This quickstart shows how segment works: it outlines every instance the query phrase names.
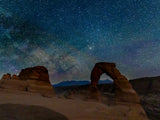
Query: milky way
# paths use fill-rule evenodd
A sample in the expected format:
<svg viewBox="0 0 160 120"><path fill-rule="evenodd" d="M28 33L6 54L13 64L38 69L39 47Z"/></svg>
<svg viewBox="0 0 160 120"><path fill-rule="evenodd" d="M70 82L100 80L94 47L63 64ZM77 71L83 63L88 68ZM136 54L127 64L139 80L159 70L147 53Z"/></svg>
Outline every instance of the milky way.
<svg viewBox="0 0 160 120"><path fill-rule="evenodd" d="M160 75L160 32L160 1L156 0L12 0L0 0L0 76L5 73L19 73L21 69L28 67L40 65L46 66L48 69L53 84L65 80L89 80L90 72L96 62L106 61L110 62L114 62L117 64L117 68L130 79L139 77Z"/></svg>

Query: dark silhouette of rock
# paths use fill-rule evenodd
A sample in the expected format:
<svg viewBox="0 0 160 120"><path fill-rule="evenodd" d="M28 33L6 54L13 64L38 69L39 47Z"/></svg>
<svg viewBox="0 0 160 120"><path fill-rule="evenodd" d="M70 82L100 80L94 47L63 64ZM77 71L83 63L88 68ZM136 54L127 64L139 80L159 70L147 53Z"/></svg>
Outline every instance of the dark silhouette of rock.
<svg viewBox="0 0 160 120"><path fill-rule="evenodd" d="M48 71L45 67L41 66L34 66L36 67L25 68L27 69L22 69L19 75L19 78L22 80L32 80L45 81L49 82L49 78Z"/></svg>
<svg viewBox="0 0 160 120"><path fill-rule="evenodd" d="M101 75L104 73L105 73L113 79L115 86L115 94L116 102L125 102L136 103L140 103L138 96L134 89L133 89L131 85L125 76L121 74L117 68L116 69L116 65L115 63L101 62L100 63L96 63L91 73L91 97L96 97L96 95L99 100L99 92L97 86L99 80Z"/></svg>
<svg viewBox="0 0 160 120"><path fill-rule="evenodd" d="M8 74L4 74L1 79L2 81L5 80L10 80L11 78L11 74L7 73Z"/></svg>
<svg viewBox="0 0 160 120"><path fill-rule="evenodd" d="M17 75L13 74L11 78L13 80L19 80L20 79Z"/></svg>

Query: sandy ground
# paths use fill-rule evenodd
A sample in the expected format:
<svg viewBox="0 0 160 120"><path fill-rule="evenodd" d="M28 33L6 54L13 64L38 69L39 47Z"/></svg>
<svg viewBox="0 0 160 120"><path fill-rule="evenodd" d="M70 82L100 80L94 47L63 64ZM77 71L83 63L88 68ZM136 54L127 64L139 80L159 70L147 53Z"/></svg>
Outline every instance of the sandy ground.
<svg viewBox="0 0 160 120"><path fill-rule="evenodd" d="M3 104L4 109L13 110L14 106L14 105L11 104L21 105L23 106L19 106L19 111L17 108L17 112L18 112L22 109L24 110L26 106L26 110L27 109L26 105L31 105L35 107L43 107L43 113L42 111L38 112L34 111L36 113L44 114L45 115L50 113L47 113L47 109L51 114L55 115L55 119L47 119L50 120L59 120L58 115L64 119L73 120L139 120L137 119L142 120L144 119L140 117L144 117L145 115L143 112L143 110L137 111L138 106L140 105L120 105L110 106L103 104L99 102L85 101L78 99L68 99L55 97L51 98L44 97L36 93L32 93L16 91L2 90L0 88L0 108ZM13 112L4 113L3 109L0 109L0 116L4 115L9 117ZM27 113L23 113L25 115L27 114L31 115L35 115L33 114L29 114L29 112L25 111ZM11 119L4 119L0 119L1 120L12 120ZM13 106L10 109L9 106ZM14 120L18 120L20 119L16 119ZM22 113L18 113L21 114L23 114ZM41 119L36 119L39 120Z"/></svg>

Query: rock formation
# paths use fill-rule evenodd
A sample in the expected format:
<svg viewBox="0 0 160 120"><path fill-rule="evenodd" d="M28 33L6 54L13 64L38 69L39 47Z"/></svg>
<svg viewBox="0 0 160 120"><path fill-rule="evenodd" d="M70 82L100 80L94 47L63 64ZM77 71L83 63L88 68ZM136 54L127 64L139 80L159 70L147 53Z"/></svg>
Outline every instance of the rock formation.
<svg viewBox="0 0 160 120"><path fill-rule="evenodd" d="M54 91L53 88L50 83L49 78L48 71L45 67L41 66L35 66L37 67L23 69L20 73L19 76L15 75L12 75L12 78L10 74L5 74L2 78L0 82L0 88L10 89L17 90L25 91L30 92L34 92L39 93L44 96L52 97L54 95Z"/></svg>
<svg viewBox="0 0 160 120"><path fill-rule="evenodd" d="M99 96L96 94L99 94L98 91L97 85L101 75L104 73L105 73L113 79L115 86L115 96L116 102L123 102L138 103L140 102L137 94L125 76L122 75L116 67L115 63L102 62L98 63L94 66L94 67L91 73L91 95L93 96L97 95L97 97Z"/></svg>
<svg viewBox="0 0 160 120"><path fill-rule="evenodd" d="M20 90L25 91L26 86L27 86L25 81L20 81L19 77L18 76L14 74L14 76L13 74L11 78L11 74L7 73L8 74L4 74L0 82L0 88L9 89Z"/></svg>
<svg viewBox="0 0 160 120"><path fill-rule="evenodd" d="M13 74L11 78L13 80L19 80L20 79L17 75Z"/></svg>
<svg viewBox="0 0 160 120"><path fill-rule="evenodd" d="M49 82L49 78L48 71L45 67L41 66L35 66L37 67L32 67L24 69L22 69L19 75L19 78L22 80L32 80L45 81Z"/></svg>
<svg viewBox="0 0 160 120"><path fill-rule="evenodd" d="M7 73L8 74L4 74L1 79L2 81L6 80L10 80L11 78L11 74Z"/></svg>
<svg viewBox="0 0 160 120"><path fill-rule="evenodd" d="M91 84L90 91L91 97L99 97L99 94L97 86L99 80L101 75L104 73L105 73L113 79L115 86L115 100L116 106L120 106L123 105L123 106L119 112L121 113L121 111L125 111L125 107L130 109L128 111L128 113L126 110L125 114L126 120L139 120L137 119L144 120L148 120L147 116L145 112L140 104L140 101L137 94L125 76L122 75L116 67L115 63L101 62L100 63L96 63L96 64L93 69L91 73ZM130 114L132 115L129 115Z"/></svg>

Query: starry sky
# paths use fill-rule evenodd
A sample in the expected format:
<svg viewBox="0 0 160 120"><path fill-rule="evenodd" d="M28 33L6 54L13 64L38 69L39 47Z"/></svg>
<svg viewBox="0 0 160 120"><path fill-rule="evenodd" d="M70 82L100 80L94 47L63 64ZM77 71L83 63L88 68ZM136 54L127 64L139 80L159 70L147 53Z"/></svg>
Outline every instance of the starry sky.
<svg viewBox="0 0 160 120"><path fill-rule="evenodd" d="M150 76L156 76L160 75L160 0L0 0L0 78L5 73L18 74L23 68L41 65L46 67L49 71L50 79L52 83L55 83L66 80L89 80L91 70L96 62L106 61L109 62L114 62L117 64L117 68L129 79ZM105 77L101 79L105 79Z"/></svg>

